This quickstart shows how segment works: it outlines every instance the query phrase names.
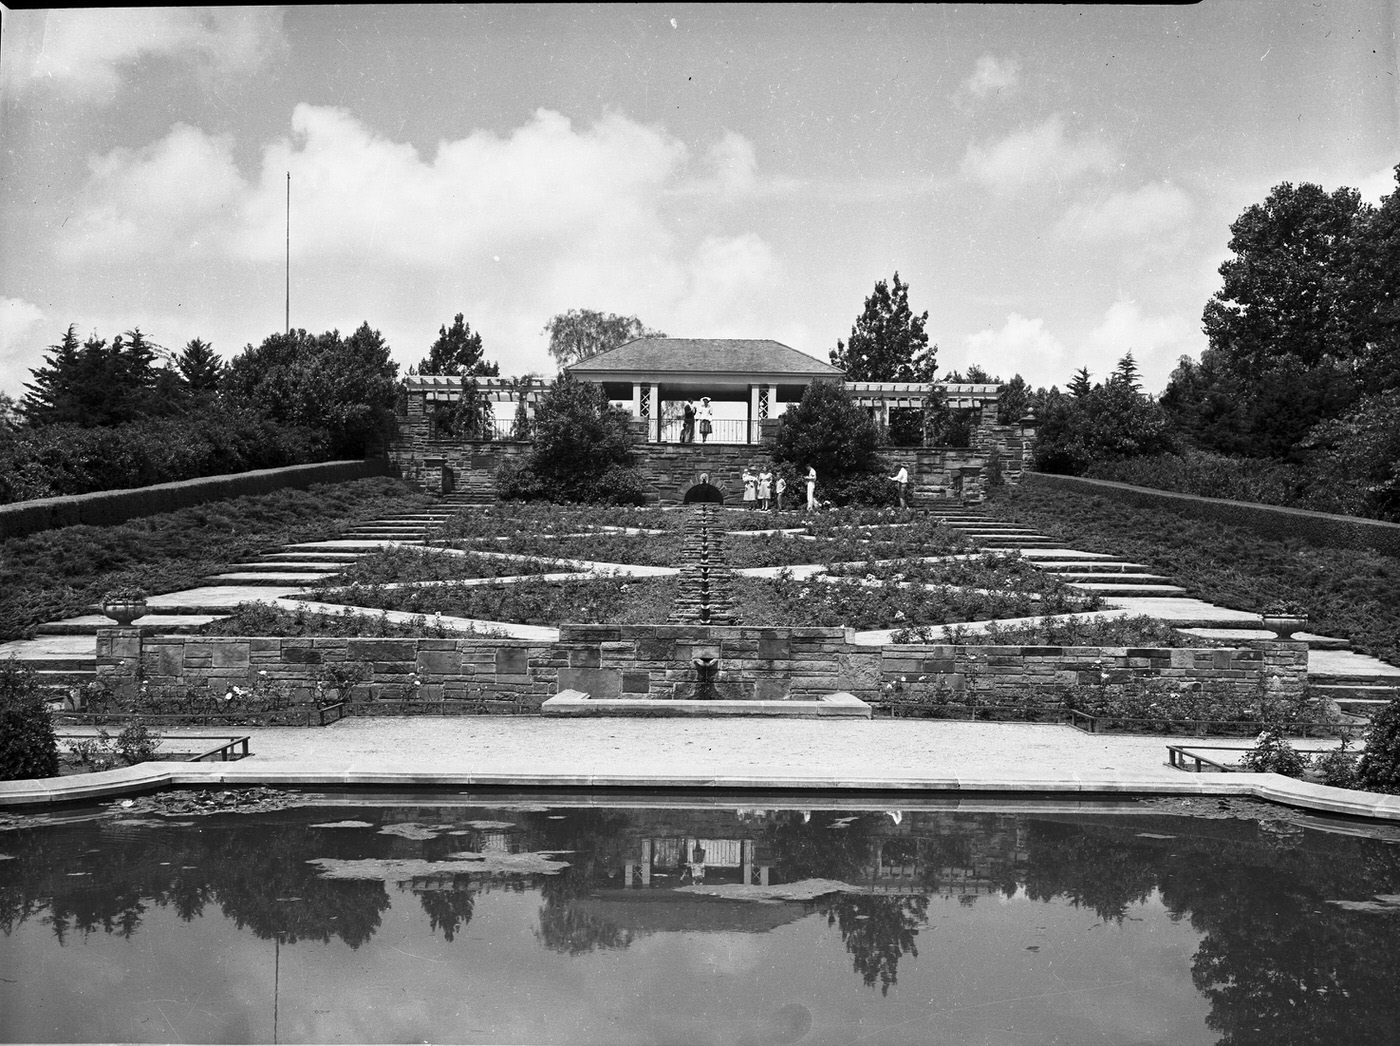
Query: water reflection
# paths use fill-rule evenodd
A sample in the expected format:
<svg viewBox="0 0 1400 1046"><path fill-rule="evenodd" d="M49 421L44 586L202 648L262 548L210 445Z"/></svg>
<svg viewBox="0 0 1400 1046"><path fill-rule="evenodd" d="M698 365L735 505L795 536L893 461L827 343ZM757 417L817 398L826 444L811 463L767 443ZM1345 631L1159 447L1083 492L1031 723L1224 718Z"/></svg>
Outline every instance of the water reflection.
<svg viewBox="0 0 1400 1046"><path fill-rule="evenodd" d="M46 926L56 947L70 947L97 934L134 940L157 910L194 924L215 910L242 932L283 947L305 941L361 949L375 938L397 897L414 900L425 932L464 948L475 918L516 896L535 908L529 935L549 954L569 958L633 951L662 935L743 935L760 942L815 918L862 986L889 1000L898 995L902 965L913 961L948 906L1056 904L1094 913L1100 924L1127 930L1154 904L1199 936L1189 968L1177 971L1209 1005L1204 1024L1222 1045L1400 1041L1400 906L1358 910L1333 903L1400 894L1400 847L1386 841L1256 821L1135 815L744 809L414 807L322 808L182 821L104 817L1 832L0 925L7 941L24 927ZM794 1003L763 1018L772 1035L806 1036L812 1012ZM1006 947L1037 952L1019 939Z"/></svg>

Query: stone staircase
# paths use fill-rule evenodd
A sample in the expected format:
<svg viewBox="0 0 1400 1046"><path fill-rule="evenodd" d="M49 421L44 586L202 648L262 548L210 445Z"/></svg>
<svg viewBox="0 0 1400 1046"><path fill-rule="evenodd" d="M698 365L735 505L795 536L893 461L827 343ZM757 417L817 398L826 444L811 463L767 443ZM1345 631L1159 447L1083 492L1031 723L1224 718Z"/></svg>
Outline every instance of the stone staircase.
<svg viewBox="0 0 1400 1046"><path fill-rule="evenodd" d="M1016 551L1039 569L1055 575L1075 590L1099 595L1107 601L1141 598L1188 605L1187 590L1145 565L1100 554L1074 551L1025 527L989 517L980 506L952 503L931 507L927 511L969 538L981 551ZM1400 668L1351 652L1346 640L1300 633L1309 646L1309 681L1317 698L1333 701L1342 712L1367 718L1400 695ZM1234 620L1196 622L1200 627L1179 626L1182 630L1218 639L1261 638L1267 635L1251 616L1233 613ZM1191 616L1184 613L1173 620Z"/></svg>

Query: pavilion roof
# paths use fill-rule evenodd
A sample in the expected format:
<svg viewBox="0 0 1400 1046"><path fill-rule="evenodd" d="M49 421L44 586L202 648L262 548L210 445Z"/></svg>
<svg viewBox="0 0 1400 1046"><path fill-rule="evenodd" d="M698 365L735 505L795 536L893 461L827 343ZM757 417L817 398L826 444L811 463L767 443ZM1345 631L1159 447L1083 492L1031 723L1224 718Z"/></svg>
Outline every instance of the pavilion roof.
<svg viewBox="0 0 1400 1046"><path fill-rule="evenodd" d="M626 343L573 365L567 369L582 376L597 376L614 373L704 374L752 373L773 376L789 375L795 378L842 378L843 371L779 342L769 339L704 339L644 337Z"/></svg>

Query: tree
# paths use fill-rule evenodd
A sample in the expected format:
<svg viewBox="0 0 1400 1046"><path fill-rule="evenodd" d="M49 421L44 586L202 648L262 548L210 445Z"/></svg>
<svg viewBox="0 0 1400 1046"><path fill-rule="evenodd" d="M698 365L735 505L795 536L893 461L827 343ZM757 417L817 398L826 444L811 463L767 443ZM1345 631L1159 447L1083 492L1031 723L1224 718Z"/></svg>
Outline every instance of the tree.
<svg viewBox="0 0 1400 1046"><path fill-rule="evenodd" d="M57 745L51 717L31 669L12 656L0 663L0 781L54 777L58 775Z"/></svg>
<svg viewBox="0 0 1400 1046"><path fill-rule="evenodd" d="M450 329L443 325L435 342L430 346L429 353L415 368L410 367L410 373L429 375L495 377L499 375L499 364L484 360L481 333L472 331L464 319L464 314L458 312Z"/></svg>
<svg viewBox="0 0 1400 1046"><path fill-rule="evenodd" d="M1160 405L1120 381L1110 381L1092 389L1084 396L1067 396L1054 391L1048 395L1037 426L1035 466L1038 471L1074 475L1083 474L1092 464L1119 458L1168 452L1175 447L1175 439L1167 417Z"/></svg>
<svg viewBox="0 0 1400 1046"><path fill-rule="evenodd" d="M225 369L224 364L209 344L197 337L189 341L184 348L175 358L174 365L187 391L196 398L211 395L217 392Z"/></svg>
<svg viewBox="0 0 1400 1046"><path fill-rule="evenodd" d="M1090 373L1086 367L1081 367L1074 375L1067 386L1068 393L1077 399L1081 399L1089 394L1093 388L1090 378Z"/></svg>
<svg viewBox="0 0 1400 1046"><path fill-rule="evenodd" d="M837 346L830 354L831 363L845 371L847 380L858 381L932 382L936 366L937 345L930 346L925 328L929 313L914 315L908 304L908 285L903 283L897 271L893 277L893 290L883 279L877 282L872 294L866 298L864 310L853 327L848 342L837 341Z"/></svg>
<svg viewBox="0 0 1400 1046"><path fill-rule="evenodd" d="M8 393L0 392L0 431L13 431L19 428L23 420L23 415L17 402Z"/></svg>
<svg viewBox="0 0 1400 1046"><path fill-rule="evenodd" d="M553 316L542 329L550 336L549 351L561 369L636 339L644 337L665 338L666 333L648 328L636 316L624 316L587 309L572 309L567 312Z"/></svg>
<svg viewBox="0 0 1400 1046"><path fill-rule="evenodd" d="M1395 170L1398 189L1382 199L1379 207L1360 222L1345 264L1344 313L1357 347L1357 380L1369 393L1400 389L1400 164Z"/></svg>
<svg viewBox="0 0 1400 1046"><path fill-rule="evenodd" d="M1232 257L1221 265L1222 286L1203 309L1203 328L1209 339L1210 369L1226 379L1235 405L1227 412L1195 407L1190 401L1188 387L1168 387L1177 417L1203 420L1207 427L1188 432L1196 442L1215 450L1274 457L1292 454L1306 432L1324 418L1343 412L1362 391L1355 378L1356 365L1365 355L1364 340L1354 318L1369 311L1349 288L1349 275L1358 271L1356 242L1372 219L1372 208L1362 205L1358 190L1343 187L1329 194L1318 185L1281 183L1262 204L1250 205L1230 227ZM1373 302L1368 315L1379 316Z"/></svg>
<svg viewBox="0 0 1400 1046"><path fill-rule="evenodd" d="M1140 377L1137 364L1130 349L1119 361L1114 373L1109 380L1124 384L1134 392L1141 392L1141 386Z"/></svg>
<svg viewBox="0 0 1400 1046"><path fill-rule="evenodd" d="M1400 792L1400 699L1392 699L1374 718L1367 730L1365 748L1358 763L1356 782L1358 787L1364 790L1394 794Z"/></svg>
<svg viewBox="0 0 1400 1046"><path fill-rule="evenodd" d="M38 425L77 420L69 414L73 407L70 401L81 346L76 335L75 326L70 323L59 343L51 346L41 366L31 370L32 381L25 384L26 393L21 402L20 408L26 420L33 425Z"/></svg>
<svg viewBox="0 0 1400 1046"><path fill-rule="evenodd" d="M551 383L536 408L533 447L523 470L508 463L499 472L496 485L504 497L532 498L568 502L640 503L643 495L641 481L634 469L636 458L628 413L610 405L601 386L562 374Z"/></svg>
<svg viewBox="0 0 1400 1046"><path fill-rule="evenodd" d="M775 466L790 465L803 474L808 467L816 468L821 496L841 505L853 502L884 503L892 499L895 494L885 475L888 466L878 453L879 432L868 412L857 404L841 384L817 381L809 384L800 403L788 407L781 417L771 456Z"/></svg>
<svg viewBox="0 0 1400 1046"><path fill-rule="evenodd" d="M997 410L997 420L1000 425L1014 425L1020 422L1031 409L1032 392L1022 376L1018 373L1008 382L1000 383Z"/></svg>
<svg viewBox="0 0 1400 1046"><path fill-rule="evenodd" d="M318 431L333 454L360 456L373 451L392 429L398 370L380 333L365 322L347 339L334 330L317 336L300 329L271 335L255 348L250 344L231 362L224 384L230 399L253 408L273 420Z"/></svg>

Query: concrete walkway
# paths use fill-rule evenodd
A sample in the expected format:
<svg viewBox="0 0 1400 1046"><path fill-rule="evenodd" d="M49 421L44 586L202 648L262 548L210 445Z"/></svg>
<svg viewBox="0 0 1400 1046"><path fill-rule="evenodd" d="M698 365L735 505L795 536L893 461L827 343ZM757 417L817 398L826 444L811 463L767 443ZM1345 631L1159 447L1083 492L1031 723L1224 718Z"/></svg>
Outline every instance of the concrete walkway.
<svg viewBox="0 0 1400 1046"><path fill-rule="evenodd" d="M107 799L163 787L264 785L307 788L522 787L609 789L865 790L941 796L1007 793L1114 797L1130 794L1253 797L1322 813L1400 821L1400 798L1311 785L1270 774L1186 773L1165 765L1165 745L1189 740L1127 735L1090 735L1065 726L917 720L689 720L615 719L548 720L531 717L422 718L348 719L326 728L259 728L228 731L251 736L251 758L231 763L154 763L77 777L0 783L0 807ZM211 734L211 730L167 731L166 746L175 749L181 733Z"/></svg>

